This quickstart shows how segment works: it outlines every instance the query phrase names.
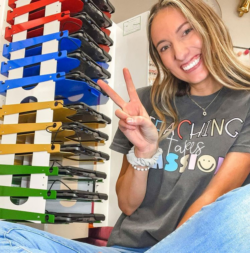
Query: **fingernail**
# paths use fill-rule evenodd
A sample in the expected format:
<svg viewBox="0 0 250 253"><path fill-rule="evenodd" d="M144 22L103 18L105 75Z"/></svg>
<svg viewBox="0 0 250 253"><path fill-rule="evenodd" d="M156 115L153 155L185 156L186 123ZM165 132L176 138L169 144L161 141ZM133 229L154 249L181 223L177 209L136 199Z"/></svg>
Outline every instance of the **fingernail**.
<svg viewBox="0 0 250 253"><path fill-rule="evenodd" d="M127 118L127 122L129 123L133 122L133 118Z"/></svg>

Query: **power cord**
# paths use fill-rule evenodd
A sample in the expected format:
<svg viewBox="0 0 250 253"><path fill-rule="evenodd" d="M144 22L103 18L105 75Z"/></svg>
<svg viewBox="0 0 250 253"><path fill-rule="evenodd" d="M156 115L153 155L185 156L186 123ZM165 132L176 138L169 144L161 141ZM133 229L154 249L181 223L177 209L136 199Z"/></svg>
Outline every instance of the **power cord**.
<svg viewBox="0 0 250 253"><path fill-rule="evenodd" d="M57 130L51 144L52 144L51 147L52 150L54 150L55 146L54 144L56 140L56 138L58 134L59 133L64 131L64 128L63 130L61 125ZM48 126L45 130L49 133L54 133L50 131L47 129L51 127L56 127L56 123L55 122L52 126ZM60 103L59 101L58 103Z"/></svg>
<svg viewBox="0 0 250 253"><path fill-rule="evenodd" d="M69 186L62 181L60 180L47 180L49 181L53 181L53 182L50 187L48 191L49 192L51 192L51 190L55 182L57 182L57 181L62 183L64 185L70 190L72 190Z"/></svg>
<svg viewBox="0 0 250 253"><path fill-rule="evenodd" d="M79 46L74 40L69 37L63 37L59 42L59 49L61 52L61 42L63 39L67 39L74 43L77 47L77 49L81 47L81 45Z"/></svg>

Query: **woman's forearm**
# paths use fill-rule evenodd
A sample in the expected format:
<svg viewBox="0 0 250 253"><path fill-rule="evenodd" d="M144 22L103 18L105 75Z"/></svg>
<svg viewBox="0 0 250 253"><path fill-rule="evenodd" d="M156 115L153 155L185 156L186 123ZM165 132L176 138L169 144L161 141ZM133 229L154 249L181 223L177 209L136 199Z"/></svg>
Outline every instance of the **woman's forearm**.
<svg viewBox="0 0 250 253"><path fill-rule="evenodd" d="M139 171L135 170L129 163L129 165L126 172L117 182L116 190L117 192L118 200L118 204L123 213L124 213L129 216L139 207L143 200L145 196L146 192L148 173L148 171Z"/></svg>
<svg viewBox="0 0 250 253"><path fill-rule="evenodd" d="M186 222L186 221L196 213L200 211L202 208L203 207L210 204L216 200L214 199L201 196L200 198L199 198L190 206L176 228L176 229Z"/></svg>
<svg viewBox="0 0 250 253"><path fill-rule="evenodd" d="M124 175L119 178L116 185L116 190L118 198L118 204L121 210L128 216L132 214L141 204L145 196L146 192L148 175L149 171L139 171L134 169L130 163L126 160L128 166ZM142 152L135 148L135 156L138 157L147 159L153 157L156 152L158 148L158 143L153 145L148 145L146 150ZM136 166L140 168L144 168L146 167L140 166Z"/></svg>

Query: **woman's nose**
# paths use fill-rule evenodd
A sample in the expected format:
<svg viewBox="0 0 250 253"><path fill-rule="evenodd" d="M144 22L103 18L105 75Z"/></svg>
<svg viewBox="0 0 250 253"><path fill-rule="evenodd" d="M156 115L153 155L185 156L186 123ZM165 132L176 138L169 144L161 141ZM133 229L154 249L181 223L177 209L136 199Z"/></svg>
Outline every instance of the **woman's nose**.
<svg viewBox="0 0 250 253"><path fill-rule="evenodd" d="M181 43L174 43L176 44L172 45L174 53L174 58L179 61L184 61L186 58L189 52L188 48L185 44Z"/></svg>

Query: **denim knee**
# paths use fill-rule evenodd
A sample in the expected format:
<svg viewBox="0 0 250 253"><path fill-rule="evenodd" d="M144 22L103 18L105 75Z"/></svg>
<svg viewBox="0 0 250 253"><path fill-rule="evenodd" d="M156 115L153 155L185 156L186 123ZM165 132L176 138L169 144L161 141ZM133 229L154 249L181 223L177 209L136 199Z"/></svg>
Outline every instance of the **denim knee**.
<svg viewBox="0 0 250 253"><path fill-rule="evenodd" d="M246 200L245 199L249 198L249 202L250 200L250 184L244 186L238 187L224 194L218 198L217 197L216 202L220 201L227 198L232 198L232 199L236 198L237 200L242 199Z"/></svg>

